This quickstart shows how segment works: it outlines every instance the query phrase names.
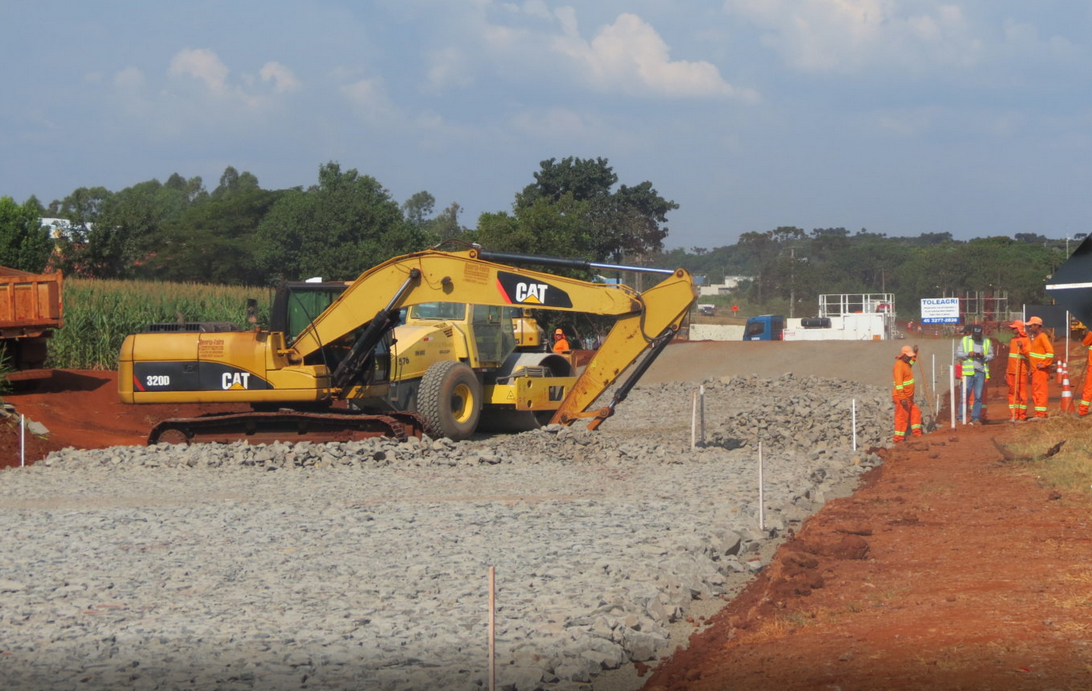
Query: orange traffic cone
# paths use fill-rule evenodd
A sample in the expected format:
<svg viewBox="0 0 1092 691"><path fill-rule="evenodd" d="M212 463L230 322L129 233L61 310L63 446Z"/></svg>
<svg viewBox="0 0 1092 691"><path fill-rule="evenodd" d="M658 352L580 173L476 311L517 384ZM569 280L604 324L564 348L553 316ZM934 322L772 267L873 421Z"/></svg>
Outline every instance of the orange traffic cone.
<svg viewBox="0 0 1092 691"><path fill-rule="evenodd" d="M1063 377L1062 382L1061 405L1060 410L1063 412L1074 412L1074 407L1072 397L1072 392L1068 375L1068 370L1063 360L1061 367Z"/></svg>
<svg viewBox="0 0 1092 691"><path fill-rule="evenodd" d="M1065 369L1065 361L1061 359L1057 360L1055 369L1056 371L1056 383L1061 384L1063 380L1063 373Z"/></svg>

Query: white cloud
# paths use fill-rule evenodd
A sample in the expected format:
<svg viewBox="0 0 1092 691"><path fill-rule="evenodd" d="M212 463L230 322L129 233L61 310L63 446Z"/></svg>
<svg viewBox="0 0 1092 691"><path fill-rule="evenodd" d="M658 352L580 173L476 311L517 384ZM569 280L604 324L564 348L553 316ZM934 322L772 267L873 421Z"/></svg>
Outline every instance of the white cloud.
<svg viewBox="0 0 1092 691"><path fill-rule="evenodd" d="M562 139L567 138L583 138L590 132L600 130L599 126L584 114L570 109L560 108L553 108L542 111L524 111L513 118L511 124L516 131L537 137L554 138Z"/></svg>
<svg viewBox="0 0 1092 691"><path fill-rule="evenodd" d="M355 112L368 121L379 124L389 124L395 122L397 117L397 110L389 99L382 78L366 78L340 87L340 91L344 98L349 101Z"/></svg>
<svg viewBox="0 0 1092 691"><path fill-rule="evenodd" d="M943 119L949 114L937 107L921 107L902 110L893 110L879 113L875 117L875 125L881 130L901 138L911 138L933 128L939 120Z"/></svg>
<svg viewBox="0 0 1092 691"><path fill-rule="evenodd" d="M129 90L142 88L146 80L143 71L133 66L128 66L114 75L113 82L116 87Z"/></svg>
<svg viewBox="0 0 1092 691"><path fill-rule="evenodd" d="M547 19L553 18L548 6L543 0L526 0L523 4L522 9L526 14Z"/></svg>
<svg viewBox="0 0 1092 691"><path fill-rule="evenodd" d="M431 65L426 76L430 86L436 89L441 89L453 86L464 87L473 83L473 76L466 55L462 50L452 47L433 52L430 56Z"/></svg>
<svg viewBox="0 0 1092 691"><path fill-rule="evenodd" d="M209 94L240 102L251 108L264 109L272 103L270 94L286 94L296 91L301 87L301 83L290 68L277 61L266 62L260 69L258 75L242 73L233 79L231 69L212 50L186 48L173 55L168 72L171 77L189 77L203 85ZM259 82L270 86L263 89Z"/></svg>
<svg viewBox="0 0 1092 691"><path fill-rule="evenodd" d="M763 31L762 42L775 51L791 66L806 72L852 72L877 64L895 64L911 70L930 65L971 65L980 58L982 42L974 36L959 6L934 0L782 0L724 0L724 11L749 19Z"/></svg>
<svg viewBox="0 0 1092 691"><path fill-rule="evenodd" d="M285 95L300 88L301 83L287 66L275 61L267 62L257 74L232 72L213 50L185 48L171 58L166 74L147 74L137 67L129 66L112 75L114 105L118 112L124 113L156 139L175 139L195 130L209 129L220 132L233 131L255 132L267 123L269 116L282 112Z"/></svg>
<svg viewBox="0 0 1092 691"><path fill-rule="evenodd" d="M271 61L264 64L259 73L262 80L266 82L273 81L274 93L286 93L294 91L300 88L301 84L290 69L278 62Z"/></svg>
<svg viewBox="0 0 1092 691"><path fill-rule="evenodd" d="M183 49L172 58L169 70L169 74L173 76L189 76L203 82L209 90L215 93L222 93L226 91L226 82L229 72L227 67L213 51L205 49Z"/></svg>
<svg viewBox="0 0 1092 691"><path fill-rule="evenodd" d="M609 122L598 116L568 108L555 107L551 108L524 110L511 118L508 123L508 129L527 141L544 141L563 142L568 146L590 143L600 146L606 146L628 148L638 148L647 143L632 132Z"/></svg>
<svg viewBox="0 0 1092 691"><path fill-rule="evenodd" d="M693 62L670 59L670 49L654 28L634 14L621 14L614 23L603 28L589 43L579 36L574 13L571 8L563 8L556 13L563 32L552 43L553 49L575 61L579 72L585 80L599 90L673 97L718 97L733 96L751 99L757 98L753 92L737 90L722 78L716 66L706 61Z"/></svg>

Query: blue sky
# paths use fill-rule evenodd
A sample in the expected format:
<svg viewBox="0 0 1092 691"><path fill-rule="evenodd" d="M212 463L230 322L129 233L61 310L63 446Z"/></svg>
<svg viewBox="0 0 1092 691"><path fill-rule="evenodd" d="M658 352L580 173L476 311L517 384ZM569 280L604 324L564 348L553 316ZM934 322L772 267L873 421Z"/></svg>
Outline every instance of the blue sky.
<svg viewBox="0 0 1092 691"><path fill-rule="evenodd" d="M400 203L422 189L435 195L438 211L456 201L464 210L459 221L473 228L480 213L510 210L513 199L547 158L607 158L624 185L648 181L681 207L669 216L668 248L734 244L740 233L784 226L865 228L895 236L950 231L957 239L1035 231L1055 238L1092 231L1092 3L1087 0L630 0L496 2L488 0L117 1L0 0L0 60L5 76L0 103L0 193L21 202L33 193L45 204L81 186L103 185L114 191L151 178L200 176L211 190L227 165L254 173L264 189L314 185L320 164L331 160L377 178Z"/></svg>

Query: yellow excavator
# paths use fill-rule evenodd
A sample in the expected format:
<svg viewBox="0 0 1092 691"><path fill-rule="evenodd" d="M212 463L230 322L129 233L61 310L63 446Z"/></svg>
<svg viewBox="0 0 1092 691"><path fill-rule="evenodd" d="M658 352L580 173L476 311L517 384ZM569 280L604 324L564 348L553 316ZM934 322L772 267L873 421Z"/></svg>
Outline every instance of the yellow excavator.
<svg viewBox="0 0 1092 691"><path fill-rule="evenodd" d="M466 438L478 430L519 430L550 422L568 425L587 418L592 430L610 415L679 329L696 297L693 282L687 271L609 265L562 258L494 252L474 247L459 251L428 250L389 259L347 284L292 284L274 299L270 329L221 330L200 325L129 335L119 356L119 396L123 403L247 403L252 411L162 421L149 434L149 443L210 441L345 440L378 435ZM565 356L518 347L513 326L530 308L614 316L614 326L579 377ZM606 285L515 267L511 264L652 271L666 275L660 283L641 293L623 285ZM588 411L597 398L640 358L636 367L605 407Z"/></svg>

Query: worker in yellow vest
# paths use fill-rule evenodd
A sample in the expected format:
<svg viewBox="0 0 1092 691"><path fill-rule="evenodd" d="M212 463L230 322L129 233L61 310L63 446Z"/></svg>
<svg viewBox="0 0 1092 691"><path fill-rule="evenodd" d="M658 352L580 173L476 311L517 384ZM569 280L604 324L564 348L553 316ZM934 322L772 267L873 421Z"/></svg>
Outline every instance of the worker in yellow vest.
<svg viewBox="0 0 1092 691"><path fill-rule="evenodd" d="M982 401L985 382L988 377L988 363L992 355L992 347L990 339L985 339L982 324L971 325L970 332L962 338L956 352L956 357L961 363L962 367L961 371L964 384L964 411L968 405L972 405L970 424L975 425L982 423Z"/></svg>

